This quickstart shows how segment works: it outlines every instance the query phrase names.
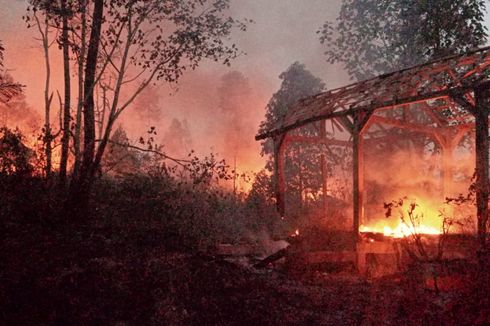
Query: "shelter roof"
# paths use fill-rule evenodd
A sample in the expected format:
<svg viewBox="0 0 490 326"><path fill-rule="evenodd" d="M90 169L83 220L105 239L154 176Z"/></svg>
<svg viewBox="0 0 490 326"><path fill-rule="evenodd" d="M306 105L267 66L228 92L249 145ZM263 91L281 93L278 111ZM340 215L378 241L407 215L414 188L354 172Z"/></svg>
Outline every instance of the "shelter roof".
<svg viewBox="0 0 490 326"><path fill-rule="evenodd" d="M406 104L440 98L445 98L453 94L463 94L470 92L477 87L490 81L490 47L486 47L463 54L451 56L406 69L382 75L366 80L323 92L313 96L302 99L289 109L286 115L274 128L256 136L257 140L273 137L315 121L345 116L358 112L366 112L381 108L388 108ZM467 97L470 102L474 99L468 93Z"/></svg>

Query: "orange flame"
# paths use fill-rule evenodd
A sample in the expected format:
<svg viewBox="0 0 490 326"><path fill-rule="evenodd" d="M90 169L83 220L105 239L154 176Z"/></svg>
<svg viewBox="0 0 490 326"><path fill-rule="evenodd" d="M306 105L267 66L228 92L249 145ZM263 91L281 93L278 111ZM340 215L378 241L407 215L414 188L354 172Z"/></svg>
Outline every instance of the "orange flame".
<svg viewBox="0 0 490 326"><path fill-rule="evenodd" d="M360 232L368 232L381 233L388 237L401 238L416 234L438 235L442 233L442 221L441 210L437 208L437 206L429 200L423 200L418 198L413 201L417 204L415 211L413 213L417 218L416 223L411 223L406 215L408 214L406 206L404 206L399 208L399 213L404 215L404 219L398 218L394 218L390 220L386 220L385 218L378 219L366 225L360 225ZM444 207L443 213L447 211L449 207Z"/></svg>

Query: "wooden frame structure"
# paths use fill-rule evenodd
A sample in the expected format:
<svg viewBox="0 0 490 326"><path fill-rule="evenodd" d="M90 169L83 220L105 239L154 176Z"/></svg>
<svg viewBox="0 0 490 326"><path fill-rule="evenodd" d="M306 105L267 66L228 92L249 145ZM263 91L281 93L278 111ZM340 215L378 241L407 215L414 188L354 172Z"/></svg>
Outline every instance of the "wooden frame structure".
<svg viewBox="0 0 490 326"><path fill-rule="evenodd" d="M363 132L369 124L385 124L433 135L443 149L443 157L447 167L451 151L468 131L475 129L476 157L476 188L478 235L481 245L486 244L486 231L488 222L489 176L489 141L490 85L490 46L460 55L451 56L442 59L331 90L301 100L289 110L280 122L274 128L256 136L256 140L273 139L277 187L276 191L278 210L283 217L285 210L284 198L285 186L284 165L283 158L287 144L293 142L352 146L353 152L353 229L357 237L359 231L359 225L363 212L363 177L362 172ZM428 123L420 124L383 117L374 113L381 109L395 109L414 104L424 107L431 119ZM345 141L330 139L323 133L325 121L329 121L350 133L352 141ZM320 123L320 134L314 137L297 135L292 132L304 126ZM445 180L450 172L444 168ZM322 157L322 171L326 168Z"/></svg>

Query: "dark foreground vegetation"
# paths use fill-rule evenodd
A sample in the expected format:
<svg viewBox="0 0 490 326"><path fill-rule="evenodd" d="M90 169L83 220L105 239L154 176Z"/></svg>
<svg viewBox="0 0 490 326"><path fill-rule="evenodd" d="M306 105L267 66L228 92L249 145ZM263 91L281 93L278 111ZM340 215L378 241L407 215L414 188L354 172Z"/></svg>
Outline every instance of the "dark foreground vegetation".
<svg viewBox="0 0 490 326"><path fill-rule="evenodd" d="M123 179L107 178L100 179L92 198L92 208L83 221L62 215L58 194L39 178L3 175L1 182L1 226L2 238L0 252L0 321L6 325L52 324L67 325L194 325L280 325L488 325L490 313L488 256L480 261L467 260L458 286L435 292L416 275L417 267L396 275L370 281L349 270L329 272L302 267L255 270L250 264L233 263L213 254L213 244L257 241L235 231L241 229L252 230L265 221L253 221L250 200L238 199L221 194L209 187L194 187L170 178L133 175Z"/></svg>

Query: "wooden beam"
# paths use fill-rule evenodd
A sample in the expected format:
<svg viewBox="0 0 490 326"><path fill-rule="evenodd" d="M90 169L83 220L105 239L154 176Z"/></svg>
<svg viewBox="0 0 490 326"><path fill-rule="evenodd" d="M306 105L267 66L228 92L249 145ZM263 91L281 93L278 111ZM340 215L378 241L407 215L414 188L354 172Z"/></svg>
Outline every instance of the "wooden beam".
<svg viewBox="0 0 490 326"><path fill-rule="evenodd" d="M439 133L441 129L436 127L429 127L425 125L419 125L417 124L404 122L400 120L382 117L377 115L371 117L370 123L375 123L387 125L396 127L400 129L404 129L416 132L432 135Z"/></svg>
<svg viewBox="0 0 490 326"><path fill-rule="evenodd" d="M352 134L354 127L353 122L351 122L347 116L342 116L337 119L348 132Z"/></svg>
<svg viewBox="0 0 490 326"><path fill-rule="evenodd" d="M316 144L322 144L326 146L351 146L351 142L349 141L343 140L331 139L319 137L307 136L293 135L289 135L285 138L287 142L301 143Z"/></svg>
<svg viewBox="0 0 490 326"><path fill-rule="evenodd" d="M449 98L454 102L471 113L475 114L475 105L474 105L467 100L464 95L464 94L456 92L451 92Z"/></svg>
<svg viewBox="0 0 490 326"><path fill-rule="evenodd" d="M255 137L256 140L260 140L279 135L284 133L290 130L295 129L307 124L325 119L344 117L359 113L364 113L378 109L386 109L405 104L418 103L441 98L446 98L452 94L465 93L480 85L478 83L470 86L461 86L450 89L448 88L437 91L433 91L426 94L418 94L413 96L409 96L401 98L395 98L390 100L372 103L368 105L351 107L338 111L330 110L329 112L320 114L302 119L298 119L294 123L288 124L276 129L260 134Z"/></svg>

